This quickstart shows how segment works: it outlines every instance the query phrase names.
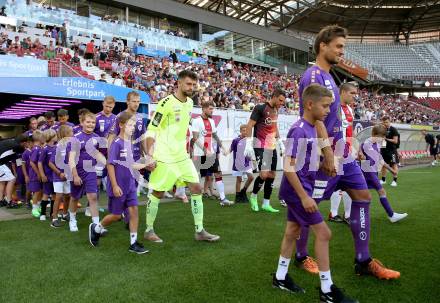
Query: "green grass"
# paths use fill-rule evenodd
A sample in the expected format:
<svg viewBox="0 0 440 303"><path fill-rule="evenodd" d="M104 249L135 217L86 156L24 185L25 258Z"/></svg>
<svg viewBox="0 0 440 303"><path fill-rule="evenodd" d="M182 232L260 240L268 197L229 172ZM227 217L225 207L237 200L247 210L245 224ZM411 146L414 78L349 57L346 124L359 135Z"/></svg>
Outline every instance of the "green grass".
<svg viewBox="0 0 440 303"><path fill-rule="evenodd" d="M87 226L90 220L79 214L79 233L71 234L67 227L56 230L50 228L48 222L41 222L34 219L0 222L0 257L1 302L149 302L317 302L318 277L297 270L294 266L290 266L290 273L298 283L306 289L307 293L303 295L293 295L272 288L270 274L276 270L280 244L285 223L285 209L279 214L251 213L247 205L239 205L229 208L222 208L212 200L206 200L205 205L205 228L222 236L220 243L196 243L193 239L193 225L190 206L179 203L167 203L160 206L156 227L157 232L166 243L157 245L146 243L151 253L140 256L127 253L129 237L122 223L111 226L109 235L101 240L99 248L91 248L87 240ZM438 302L440 293L440 265L438 261L440 226L439 222L440 202L438 192L440 168L401 171L398 188L386 187L393 207L396 211L409 212L409 218L394 225L389 222L375 194L371 212L371 252L388 266L401 271L402 277L397 281L380 281L371 277L356 277L353 272L353 243L349 229L344 225L330 224L333 234L330 253L333 281L361 302ZM145 207L141 206L140 236L145 225ZM320 207L324 216L328 215L329 202L323 202Z"/></svg>

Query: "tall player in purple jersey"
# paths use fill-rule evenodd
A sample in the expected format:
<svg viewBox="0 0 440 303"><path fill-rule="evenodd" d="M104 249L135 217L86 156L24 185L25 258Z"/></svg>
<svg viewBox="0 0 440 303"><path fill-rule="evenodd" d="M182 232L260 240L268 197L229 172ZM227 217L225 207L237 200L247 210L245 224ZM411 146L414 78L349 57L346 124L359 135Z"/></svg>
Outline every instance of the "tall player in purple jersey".
<svg viewBox="0 0 440 303"><path fill-rule="evenodd" d="M325 120L324 125L317 123L317 132L320 139L324 157L322 169L317 173L317 184L314 189L314 195L316 199L328 200L335 190L341 189L347 192L352 199L351 218L351 228L355 249L355 274L360 275L372 275L380 279L396 279L400 277L400 273L385 267L377 259L372 259L369 250L370 228L370 219L369 208L371 197L365 179L359 166L351 155L344 155L345 145L342 132L341 110L339 90L330 73L331 67L339 62L343 56L347 33L346 29L335 25L325 26L318 34L314 44L314 50L317 56L315 65L306 70L302 77L299 88L300 97L306 87L316 82L333 92L334 100L330 108L330 113ZM299 266L303 265L302 261L309 259L307 250L308 228L301 228L301 234L297 244L296 262ZM336 162L338 169L336 174L333 150L338 158ZM303 114L302 100L300 100L300 113Z"/></svg>
<svg viewBox="0 0 440 303"><path fill-rule="evenodd" d="M333 97L331 92L318 84L313 84L305 88L302 96L304 112L300 120L295 123L288 132L286 143L286 156L284 160L284 172L280 190L280 197L287 203L287 222L281 248L277 272L273 275L272 286L290 292L303 293L304 289L294 283L288 274L288 268L295 244L302 228L309 225L315 234L315 251L318 258L318 263L321 286L319 291L320 303L354 303L359 302L348 297L333 283L330 271L329 248L329 242L331 238L331 232L318 209L319 200L315 199L316 193L314 189L319 165L318 139L315 125L317 121L323 121L329 113Z"/></svg>
<svg viewBox="0 0 440 303"><path fill-rule="evenodd" d="M362 143L359 153L359 157L361 164L362 171L369 189L373 189L377 191L379 198L381 204L387 213L389 220L393 223L397 222L407 217L407 213L402 213L404 214L394 212L388 200L386 192L379 180L378 173L380 166L384 167L392 173L395 173L394 169L390 167L387 163L385 163L381 155L380 146L385 139L387 134L387 130L384 125L378 124L372 128L372 136L366 139L364 143Z"/></svg>
<svg viewBox="0 0 440 303"><path fill-rule="evenodd" d="M53 129L56 131L58 131L59 127L62 125L67 125L73 128L75 125L72 123L68 121L69 117L68 111L65 109L61 109L57 111L58 121L50 128Z"/></svg>

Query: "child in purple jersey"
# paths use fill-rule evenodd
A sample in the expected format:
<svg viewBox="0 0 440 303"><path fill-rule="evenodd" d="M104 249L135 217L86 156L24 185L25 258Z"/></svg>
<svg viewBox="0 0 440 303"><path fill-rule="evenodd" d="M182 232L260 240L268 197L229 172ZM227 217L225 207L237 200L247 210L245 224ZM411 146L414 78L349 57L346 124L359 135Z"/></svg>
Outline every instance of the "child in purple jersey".
<svg viewBox="0 0 440 303"><path fill-rule="evenodd" d="M66 125L59 127L58 134L58 138L59 140L55 148L55 150L52 154L48 164L52 171L53 186L55 194L55 199L53 207L51 227L57 228L61 226L61 220L68 221L68 210L70 198L71 174L68 174L68 163L68 143L73 134L72 128ZM62 206L63 214L58 217L60 206Z"/></svg>
<svg viewBox="0 0 440 303"><path fill-rule="evenodd" d="M49 160L56 149L55 144L57 140L57 134L53 129L49 129L43 133L45 140L46 144L43 148L40 154L38 161L38 166L42 182L43 194L41 203L40 220L45 222L46 218L46 209L49 202L49 198L54 192L53 188L52 171L49 166ZM51 199L51 212L53 212L53 202Z"/></svg>
<svg viewBox="0 0 440 303"><path fill-rule="evenodd" d="M63 125L67 125L73 128L75 125L72 123L68 121L69 117L68 111L65 109L61 109L57 111L58 121L50 128L56 131L58 131L59 127Z"/></svg>
<svg viewBox="0 0 440 303"><path fill-rule="evenodd" d="M369 189L374 189L378 193L380 201L388 216L389 220L393 223L397 222L407 217L407 213L402 214L394 212L387 198L386 191L380 183L378 176L379 166L383 166L392 173L394 173L394 171L389 165L384 162L380 152L380 147L387 133L386 128L380 124L373 127L372 132L372 136L363 143L361 144L361 148L359 152L359 159L361 162L361 167Z"/></svg>
<svg viewBox="0 0 440 303"><path fill-rule="evenodd" d="M82 121L83 117L85 113L90 112L89 109L86 108L82 108L77 111L79 121ZM79 124L74 126L73 129L73 134L75 134L81 131L82 130L82 126L80 122Z"/></svg>
<svg viewBox="0 0 440 303"><path fill-rule="evenodd" d="M246 145L246 133L247 125L243 123L240 127L240 135L232 141L231 145L230 150L233 154L233 158L232 175L236 177L236 194L235 203L248 203L249 201L246 193L248 188L254 179L253 174L253 170L251 162L251 158L245 156L244 152ZM241 184L243 180L243 176L246 176L247 178L243 188L241 190Z"/></svg>
<svg viewBox="0 0 440 303"><path fill-rule="evenodd" d="M98 151L99 143L99 137L93 131L95 127L96 118L93 113L88 112L84 114L83 119L81 123L83 127L82 131L74 135L69 151L69 166L72 172L73 180L71 183L71 198L69 208L70 219L69 224L70 231L74 232L78 231L76 216L77 205L82 196L86 194L90 206L90 210L92 217L92 223L99 224L99 214L97 196L97 180L95 166L99 163L105 164L107 159Z"/></svg>
<svg viewBox="0 0 440 303"><path fill-rule="evenodd" d="M137 242L137 234L139 218L138 215L138 205L136 189L136 177L140 177L139 173L135 174L134 169L138 170L146 168L147 164L136 163L133 157L132 146L132 135L135 125L135 121L130 113L124 112L118 118L120 130L120 135L110 144L107 167L109 173L107 184L109 200L108 207L110 214L104 217L102 221L98 223L92 223L89 227L89 240L92 246L97 246L103 229L104 228L121 219L121 216L125 209L128 209L130 217L129 225L130 235L130 242L129 251L134 253L141 254L148 252L141 243Z"/></svg>
<svg viewBox="0 0 440 303"><path fill-rule="evenodd" d="M33 132L32 138L33 140L33 146L30 154L29 161L29 173L28 171L29 179L29 185L28 187L29 191L33 193L32 200L32 215L36 218L40 218L40 210L39 206L42 196L42 187L41 178L38 167L38 162L39 156L41 152L42 146L45 142L43 133L37 130Z"/></svg>
<svg viewBox="0 0 440 303"><path fill-rule="evenodd" d="M315 184L319 161L317 133L315 127L316 121L323 121L329 113L332 100L332 93L324 87L314 84L304 89L302 97L304 112L302 118L292 126L287 135L286 150L286 156L284 160L284 173L280 190L280 198L284 199L288 207L287 219L288 219L282 243L277 272L273 276L273 286L287 291L303 293L304 289L294 283L288 274L288 268L295 245L297 239L303 226L310 226L315 234L315 247L321 283L319 293L321 298L329 298L320 302L336 302L353 303L357 301L345 296L342 291L333 284L330 272L329 247L331 232L321 215L317 204L319 201L315 200L316 191Z"/></svg>
<svg viewBox="0 0 440 303"><path fill-rule="evenodd" d="M26 202L27 207L30 207L31 194L32 194L29 189L29 169L30 165L29 162L31 150L33 146L33 142L32 137L29 137L29 139L26 144L25 146L25 150L22 155L22 163L23 161L21 168L25 182L26 191L25 192L25 204Z"/></svg>

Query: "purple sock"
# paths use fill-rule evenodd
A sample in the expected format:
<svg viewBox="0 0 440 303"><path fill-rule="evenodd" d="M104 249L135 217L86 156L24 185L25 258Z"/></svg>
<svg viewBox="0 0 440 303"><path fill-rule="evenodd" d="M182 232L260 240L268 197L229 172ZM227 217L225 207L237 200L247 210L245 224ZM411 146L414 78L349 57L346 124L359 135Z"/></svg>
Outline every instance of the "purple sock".
<svg viewBox="0 0 440 303"><path fill-rule="evenodd" d="M388 217L392 217L394 213L394 212L387 198L388 197L380 197L380 201L388 216Z"/></svg>
<svg viewBox="0 0 440 303"><path fill-rule="evenodd" d="M354 241L355 247L356 260L359 262L367 261L370 257L369 250L370 226L369 201L352 201L351 213L350 218L351 223L350 225Z"/></svg>
<svg viewBox="0 0 440 303"><path fill-rule="evenodd" d="M303 226L301 226L301 230L300 237L297 241L296 239L296 259L302 259L308 256L308 252L307 248L309 232L309 227Z"/></svg>

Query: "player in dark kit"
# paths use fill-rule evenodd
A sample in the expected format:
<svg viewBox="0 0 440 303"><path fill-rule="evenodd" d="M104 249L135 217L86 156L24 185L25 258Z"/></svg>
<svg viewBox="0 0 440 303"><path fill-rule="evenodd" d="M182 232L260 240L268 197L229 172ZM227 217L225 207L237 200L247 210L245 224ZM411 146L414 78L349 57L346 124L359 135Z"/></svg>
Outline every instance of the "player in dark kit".
<svg viewBox="0 0 440 303"><path fill-rule="evenodd" d="M282 154L284 151L284 145L280 139L277 126L278 110L285 102L285 97L286 93L277 87L273 92L270 100L264 103L255 106L250 117L247 127L245 155L256 159L260 173L255 180L253 190L250 199L251 209L254 211L259 211L257 195L264 183L264 198L262 206L262 210L273 213L279 212L279 210L273 208L270 204L270 197L272 192L273 184L276 175L277 159L278 158L276 148L278 146ZM252 129L254 129L254 133L252 138Z"/></svg>
<svg viewBox="0 0 440 303"><path fill-rule="evenodd" d="M370 228L370 217L369 208L371 200L371 195L360 167L355 159L347 150L343 139L341 115L341 104L339 90L330 73L331 67L339 62L343 55L347 33L346 29L333 24L323 28L317 35L314 46L314 50L317 56L315 65L306 70L302 77L299 88L300 97L305 88L311 84L316 83L325 87L333 93L333 102L330 108L330 113L323 122L317 121L316 127L324 160L321 165L321 169L317 172L316 181L314 185L312 198L320 200L328 200L335 190L341 189L347 192L352 200L352 204L350 216L350 223L355 249L355 273L359 275L372 275L381 279L396 279L400 277L400 273L385 267L377 259L372 259L369 250ZM296 264L311 273L316 273L316 262L311 260L307 251L308 227L302 225L300 237L297 242ZM300 115L304 114L302 100L300 100ZM280 198L285 200L289 197L283 197L280 193Z"/></svg>
<svg viewBox="0 0 440 303"><path fill-rule="evenodd" d="M427 150L429 146L429 155L433 157L433 161L431 163L432 166L435 166L437 163L438 145L438 141L436 145L436 140L432 134L426 132L426 130L422 130L422 134L424 137L425 141L427 144ZM437 135L438 138L440 135Z"/></svg>
<svg viewBox="0 0 440 303"><path fill-rule="evenodd" d="M397 150L399 146L399 134L396 128L391 125L390 118L385 115L382 119L382 123L387 130L386 139L385 137L386 142L386 146L381 148L381 153L384 160L394 171L393 176L393 180L390 186L397 187L397 182L398 166L399 160ZM382 175L381 184L386 184L386 174L387 170L383 167L381 175Z"/></svg>

